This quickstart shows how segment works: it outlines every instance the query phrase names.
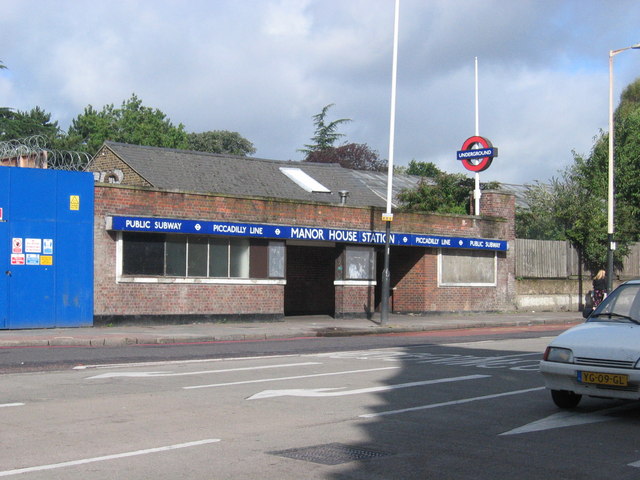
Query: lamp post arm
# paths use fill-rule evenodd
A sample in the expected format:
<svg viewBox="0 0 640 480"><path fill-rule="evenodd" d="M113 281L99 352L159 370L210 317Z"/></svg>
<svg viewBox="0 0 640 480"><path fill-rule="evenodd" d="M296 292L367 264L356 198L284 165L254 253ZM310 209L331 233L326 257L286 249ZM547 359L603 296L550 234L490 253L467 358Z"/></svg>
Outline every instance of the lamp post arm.
<svg viewBox="0 0 640 480"><path fill-rule="evenodd" d="M608 164L608 178L607 241L607 292L612 291L614 268L613 251L615 250L614 233L614 206L615 202L614 195L614 113L613 86L614 82L613 65L613 59L615 55L629 49L640 49L640 43L623 48L609 51L609 109Z"/></svg>

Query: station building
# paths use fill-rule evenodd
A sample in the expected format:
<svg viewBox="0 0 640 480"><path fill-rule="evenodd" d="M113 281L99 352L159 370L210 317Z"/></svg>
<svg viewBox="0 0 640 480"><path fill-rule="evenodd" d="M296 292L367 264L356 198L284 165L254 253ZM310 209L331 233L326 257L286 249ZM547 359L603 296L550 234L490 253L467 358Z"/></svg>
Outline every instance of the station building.
<svg viewBox="0 0 640 480"><path fill-rule="evenodd" d="M223 321L230 320L277 320L292 315L371 316L379 309L385 236L386 174L345 169L338 165L269 160L106 142L86 169L94 175L94 323ZM508 311L515 308L515 285L513 252L515 204L514 196L503 191L483 192L479 215L444 215L394 212L390 239L391 311L401 313ZM417 185L415 176L394 175L394 191Z"/></svg>

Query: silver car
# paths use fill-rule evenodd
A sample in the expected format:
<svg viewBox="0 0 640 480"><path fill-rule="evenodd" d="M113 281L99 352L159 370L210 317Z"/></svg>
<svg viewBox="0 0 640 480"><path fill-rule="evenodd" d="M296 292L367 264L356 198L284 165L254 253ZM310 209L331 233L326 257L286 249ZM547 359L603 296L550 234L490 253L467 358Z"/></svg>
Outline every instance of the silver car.
<svg viewBox="0 0 640 480"><path fill-rule="evenodd" d="M539 368L555 404L562 408L573 408L577 406L583 395L621 399L640 400L640 280L633 280L620 285L594 310L585 312L586 322L570 329L556 337L546 349Z"/></svg>

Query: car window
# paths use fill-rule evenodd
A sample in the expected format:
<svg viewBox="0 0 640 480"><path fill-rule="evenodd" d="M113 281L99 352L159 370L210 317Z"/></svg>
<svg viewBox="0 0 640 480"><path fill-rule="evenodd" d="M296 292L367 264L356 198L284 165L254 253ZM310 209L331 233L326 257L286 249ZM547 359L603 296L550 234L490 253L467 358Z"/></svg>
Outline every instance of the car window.
<svg viewBox="0 0 640 480"><path fill-rule="evenodd" d="M640 285L631 284L621 286L609 295L601 305L596 310L592 316L596 321L617 320L616 316L620 316L629 317L635 320L640 320Z"/></svg>

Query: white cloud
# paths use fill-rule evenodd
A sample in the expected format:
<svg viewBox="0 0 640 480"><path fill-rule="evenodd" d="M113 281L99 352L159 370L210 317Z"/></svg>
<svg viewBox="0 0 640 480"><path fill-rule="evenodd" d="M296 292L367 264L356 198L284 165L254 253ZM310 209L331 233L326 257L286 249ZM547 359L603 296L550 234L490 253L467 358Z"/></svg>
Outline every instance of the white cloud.
<svg viewBox="0 0 640 480"><path fill-rule="evenodd" d="M263 31L268 35L291 38L300 37L304 37L309 34L312 22L305 12L309 4L309 1L297 0L279 0L281 1L269 3L267 6L262 28Z"/></svg>
<svg viewBox="0 0 640 480"><path fill-rule="evenodd" d="M24 110L39 105L65 126L88 105L119 104L135 93L149 106L163 110L175 124L183 123L189 131L221 129L236 130L256 144L258 156L279 159L301 159L299 150L313 134L312 116L332 102L331 117L354 119L343 130L349 141L368 144L386 158L388 151L393 4L391 0L242 0L120 0L81 2L70 0L4 0L0 28L0 58L11 70L0 72L0 104ZM477 55L480 67L480 129L501 151L484 178L520 183L546 179L572 161L571 150L587 153L598 130L607 126L607 50L635 44L640 6L635 0L604 2L597 0L482 0L401 0L395 162L403 165L412 159L435 162L444 170L465 172L455 159L455 152L474 129L473 60ZM616 56L616 95L639 74L640 56L637 52Z"/></svg>

